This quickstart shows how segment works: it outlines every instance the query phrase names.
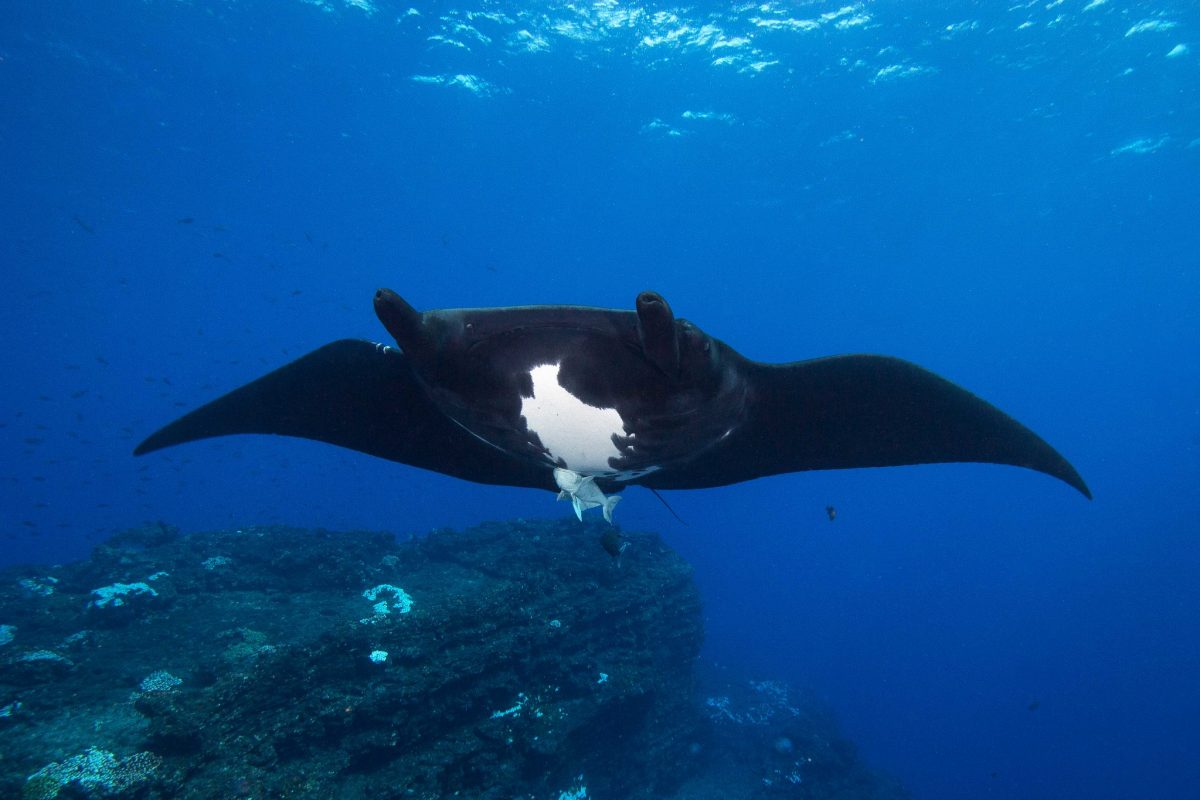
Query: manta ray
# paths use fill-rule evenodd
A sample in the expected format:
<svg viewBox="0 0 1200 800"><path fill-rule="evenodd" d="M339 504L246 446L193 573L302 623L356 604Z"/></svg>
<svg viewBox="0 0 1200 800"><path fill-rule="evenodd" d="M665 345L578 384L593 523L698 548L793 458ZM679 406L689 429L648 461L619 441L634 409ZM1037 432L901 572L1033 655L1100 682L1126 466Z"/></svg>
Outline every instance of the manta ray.
<svg viewBox="0 0 1200 800"><path fill-rule="evenodd" d="M379 289L373 307L396 346L351 339L332 342L171 422L136 446L137 455L196 440L236 434L275 434L316 440L474 482L551 490L572 501L576 513L598 506L609 520L620 490L633 485L662 490L716 487L787 472L954 462L983 462L1022 467L1058 478L1090 499L1091 493L1074 466L1034 432L976 395L913 363L882 355L843 355L779 364L754 362L674 313L662 295L641 292L632 311L573 306L535 306L417 311L392 290Z"/></svg>

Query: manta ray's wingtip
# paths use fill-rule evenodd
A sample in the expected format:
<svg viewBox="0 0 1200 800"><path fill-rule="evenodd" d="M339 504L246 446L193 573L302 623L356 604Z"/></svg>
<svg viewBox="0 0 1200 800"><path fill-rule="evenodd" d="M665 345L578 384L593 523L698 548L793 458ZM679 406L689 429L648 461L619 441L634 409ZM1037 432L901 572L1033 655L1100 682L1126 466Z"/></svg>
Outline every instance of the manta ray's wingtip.
<svg viewBox="0 0 1200 800"><path fill-rule="evenodd" d="M1077 491L1089 500L1093 499L1092 491L1076 468L1054 448L1031 431L1022 427L1023 448L1018 456L1000 459L995 459L994 463L1004 463L1021 468L1030 469L1061 481Z"/></svg>
<svg viewBox="0 0 1200 800"><path fill-rule="evenodd" d="M1094 499L1092 492L1087 484L1077 470L1067 462L1064 461L1065 469L1057 473L1049 473L1054 477L1058 478L1079 492L1089 501Z"/></svg>
<svg viewBox="0 0 1200 800"><path fill-rule="evenodd" d="M1028 428L1010 419L1009 421L1016 434L1013 438L1018 442L1017 451L1008 453L1012 458L997 459L999 462L1034 470L1055 478L1073 488L1089 500L1093 499L1092 491L1077 469L1056 449Z"/></svg>
<svg viewBox="0 0 1200 800"><path fill-rule="evenodd" d="M164 428L146 438L135 447L131 453L135 456L142 456L170 446L179 442L168 441L164 441L163 433Z"/></svg>

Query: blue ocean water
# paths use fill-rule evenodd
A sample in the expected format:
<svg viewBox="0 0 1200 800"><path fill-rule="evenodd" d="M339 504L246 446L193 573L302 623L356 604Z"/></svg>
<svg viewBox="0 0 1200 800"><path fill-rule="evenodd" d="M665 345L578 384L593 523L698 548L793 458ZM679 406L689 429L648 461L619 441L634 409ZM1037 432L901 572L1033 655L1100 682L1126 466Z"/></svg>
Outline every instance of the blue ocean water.
<svg viewBox="0 0 1200 800"><path fill-rule="evenodd" d="M110 532L158 518L191 530L264 523L420 532L492 519L570 514L546 492L476 486L309 442L252 437L212 440L134 460L133 444L175 416L334 338L385 338L370 308L376 286L391 286L418 308L564 303L629 309L641 289L661 291L677 312L754 359L786 361L846 352L882 352L911 359L975 391L1038 431L1078 467L1096 495L1091 504L1053 479L1008 467L957 465L785 475L721 489L666 494L682 525L646 491L630 490L617 515L625 527L658 529L693 565L706 602L707 657L748 674L795 680L825 697L871 764L895 773L921 798L1192 797L1200 783L1200 639L1196 487L1200 474L1200 205L1200 19L1193 3L1051 0L1034 3L811 2L676 6L594 3L178 2L10 2L0 20L0 244L5 311L0 390L0 562L79 559Z"/></svg>

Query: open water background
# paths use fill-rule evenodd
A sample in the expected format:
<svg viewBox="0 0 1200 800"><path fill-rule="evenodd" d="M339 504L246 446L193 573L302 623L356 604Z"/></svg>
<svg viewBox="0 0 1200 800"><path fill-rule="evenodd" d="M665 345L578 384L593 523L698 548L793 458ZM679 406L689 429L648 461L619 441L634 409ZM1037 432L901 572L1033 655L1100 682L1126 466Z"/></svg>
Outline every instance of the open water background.
<svg viewBox="0 0 1200 800"><path fill-rule="evenodd" d="M78 559L109 532L156 518L193 530L266 523L422 532L486 519L570 514L546 493L475 486L308 442L246 437L199 443L135 461L129 451L142 437L182 412L336 337L384 338L369 305L376 286L392 286L418 308L563 303L630 308L638 291L655 288L684 316L754 359L784 361L845 352L883 352L912 359L977 392L1038 431L1077 465L1097 497L1091 504L1050 478L1006 467L962 465L780 476L730 488L668 494L683 527L648 492L630 491L617 516L625 527L659 529L693 564L707 604L707 656L750 675L798 681L826 698L871 762L900 776L920 798L1190 798L1200 783L1197 489L1200 460L1200 20L1192 2L803 2L671 7L627 3L145 2L9 2L0 16L0 298L0 562Z"/></svg>

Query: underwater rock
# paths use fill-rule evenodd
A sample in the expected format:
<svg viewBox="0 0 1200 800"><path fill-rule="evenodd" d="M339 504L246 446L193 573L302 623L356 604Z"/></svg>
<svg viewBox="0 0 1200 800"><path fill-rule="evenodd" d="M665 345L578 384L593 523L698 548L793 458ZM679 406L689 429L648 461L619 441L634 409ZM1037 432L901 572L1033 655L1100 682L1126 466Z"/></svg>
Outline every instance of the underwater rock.
<svg viewBox="0 0 1200 800"><path fill-rule="evenodd" d="M39 649L21 652L0 664L0 684L9 684L15 686L31 686L61 679L74 668L73 662L68 658L52 650Z"/></svg>
<svg viewBox="0 0 1200 800"><path fill-rule="evenodd" d="M675 800L723 797L753 798L759 800L905 800L909 795L897 781L870 770L859 757L853 744L840 735L832 712L813 698L778 680L736 680L718 668L706 664L699 678L706 723L703 729L706 738L695 746L703 751L707 765L705 773L681 788Z"/></svg>
<svg viewBox="0 0 1200 800"><path fill-rule="evenodd" d="M681 783L693 762L687 748L703 718L694 702L693 667L702 639L699 597L686 563L651 534L625 533L638 547L618 565L595 543L602 527L571 521L492 523L462 533L440 532L400 544L389 534L259 528L180 536L164 525L123 535L100 546L94 560L45 570L57 581L52 614L44 598L19 591L17 574L0 577L0 614L21 633L5 649L6 668L0 671L0 705L19 701L19 712L0 723L0 795L19 797L30 775L46 785L46 765L94 751L119 760L147 751L163 762L137 789L144 797L445 797L457 792L477 798L547 797L587 788L589 797L662 797Z"/></svg>
<svg viewBox="0 0 1200 800"><path fill-rule="evenodd" d="M13 632L0 664L0 796L10 797L259 798L565 798L835 797L828 787L854 784L860 798L902 796L865 791L872 777L840 748L831 727L804 727L796 716L770 717L727 698L731 716L716 713L708 698L734 692L697 687L696 666L703 633L700 599L688 565L653 533L621 532L627 552L617 560L596 543L609 525L570 521L489 523L463 532L439 531L400 543L390 534L267 527L184 535L163 524L119 534L80 564L0 572L0 617ZM31 574L54 592L28 592Z"/></svg>

